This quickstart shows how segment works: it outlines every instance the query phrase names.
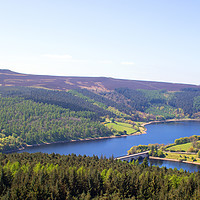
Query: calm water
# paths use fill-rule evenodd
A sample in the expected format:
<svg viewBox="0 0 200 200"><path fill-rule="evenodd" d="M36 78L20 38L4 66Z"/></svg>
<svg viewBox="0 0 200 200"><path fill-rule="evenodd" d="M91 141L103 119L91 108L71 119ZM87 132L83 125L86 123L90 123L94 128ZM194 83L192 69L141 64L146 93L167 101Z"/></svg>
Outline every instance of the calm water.
<svg viewBox="0 0 200 200"><path fill-rule="evenodd" d="M151 165L155 165L161 167L172 168L174 168L172 169L177 168L179 171L181 168L187 171L188 171L192 172L197 171L195 172L200 171L200 165L190 164L178 162L167 161L157 160L149 160L149 162Z"/></svg>
<svg viewBox="0 0 200 200"><path fill-rule="evenodd" d="M133 146L141 144L152 144L156 143L163 144L173 143L175 139L182 137L186 137L194 135L200 135L200 122L175 122L171 123L165 123L148 125L146 126L147 130L147 134L135 136L131 136L118 138L89 141L77 142L61 144L55 144L29 148L25 150L18 152L23 152L25 151L30 153L39 152L49 153L70 154L74 153L78 155L78 154L91 156L93 155L97 155L99 156L104 155L107 157L113 156L115 157L127 154L127 150L128 150ZM183 168L184 170L195 171L200 170L200 166L195 166L188 164L180 163L165 161L150 161L154 164L160 166L166 166L167 168L171 167L172 168L176 167L178 169Z"/></svg>

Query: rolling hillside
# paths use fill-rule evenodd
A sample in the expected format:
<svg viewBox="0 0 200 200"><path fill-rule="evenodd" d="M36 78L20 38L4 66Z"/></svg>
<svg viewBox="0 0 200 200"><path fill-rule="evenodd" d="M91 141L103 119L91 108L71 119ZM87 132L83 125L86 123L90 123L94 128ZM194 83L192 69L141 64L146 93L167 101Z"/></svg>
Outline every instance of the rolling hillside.
<svg viewBox="0 0 200 200"><path fill-rule="evenodd" d="M0 69L0 86L29 86L39 88L54 89L59 90L63 90L65 91L71 89L85 89L92 90L98 92L106 92L114 90L116 88L127 88L132 89L159 90L178 91L184 88L200 88L200 86L194 85L184 84L170 83L162 82L144 81L132 80L118 79L102 77L81 77L59 76L35 75L17 73L9 70Z"/></svg>
<svg viewBox="0 0 200 200"><path fill-rule="evenodd" d="M200 119L200 87L195 85L179 84L155 82L140 81L122 80L110 78L80 77L69 77L34 75L21 74L7 70L0 70L0 152L14 150L25 147L28 145L33 145L64 141L79 140L94 138L113 136L118 136L126 134L143 133L142 122L169 120L167 119Z"/></svg>

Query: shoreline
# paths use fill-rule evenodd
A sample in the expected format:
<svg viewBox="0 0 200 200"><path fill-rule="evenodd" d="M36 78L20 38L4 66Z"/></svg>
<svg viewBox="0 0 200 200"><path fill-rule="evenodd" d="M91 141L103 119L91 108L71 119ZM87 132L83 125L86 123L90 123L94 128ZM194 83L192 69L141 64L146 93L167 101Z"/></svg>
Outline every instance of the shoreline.
<svg viewBox="0 0 200 200"><path fill-rule="evenodd" d="M187 118L185 119L170 119L159 121L155 121L145 122L140 126L144 126L152 124L161 123L177 122L194 121L200 122L200 119L193 119Z"/></svg>
<svg viewBox="0 0 200 200"><path fill-rule="evenodd" d="M200 163L198 163L187 161L182 161L174 159L162 158L149 156L149 159L156 160L170 161L175 162L185 163L189 164L200 165Z"/></svg>
<svg viewBox="0 0 200 200"><path fill-rule="evenodd" d="M61 144L68 143L79 142L88 141L99 140L108 139L117 138L138 135L145 134L146 132L143 133L143 131L141 132L137 132L132 134L126 135L115 135L107 136L92 138L79 139L75 140L68 140L60 141L45 143L36 144L30 145L25 145L27 146L14 150L1 152L4 153L13 153L24 150L24 149L28 149L29 148L41 146L55 144Z"/></svg>
<svg viewBox="0 0 200 200"><path fill-rule="evenodd" d="M90 141L95 140L108 139L124 137L130 136L134 136L138 135L147 134L147 128L145 126L147 125L159 123L177 122L186 121L196 121L200 122L200 119L168 119L170 120L155 121L145 122L140 125L140 126L144 129L139 131L141 132L132 133L134 134L124 135L115 135L100 137L93 138L89 138L73 140L56 141L56 142L43 143L30 145L25 145L27 146L14 150L8 151L4 151L1 153L13 153L24 150L24 149L29 148L40 146L55 144L69 143L74 142Z"/></svg>
<svg viewBox="0 0 200 200"><path fill-rule="evenodd" d="M177 122L182 122L193 121L200 122L200 119L192 119L189 118L185 119L170 119L159 121L155 121L145 122L140 125L145 128L145 134L147 130L148 129L144 127L147 125L148 125L160 123L164 123Z"/></svg>

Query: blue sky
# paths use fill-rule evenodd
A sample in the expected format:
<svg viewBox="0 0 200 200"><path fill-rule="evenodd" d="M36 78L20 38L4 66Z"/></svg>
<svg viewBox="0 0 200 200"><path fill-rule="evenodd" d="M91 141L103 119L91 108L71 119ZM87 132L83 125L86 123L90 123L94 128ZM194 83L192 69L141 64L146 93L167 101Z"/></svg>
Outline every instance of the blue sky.
<svg viewBox="0 0 200 200"><path fill-rule="evenodd" d="M72 76L101 76L130 79L135 80L145 80L200 84L200 1L198 0L126 0L27 0L0 0L0 68L4 68L23 73L55 75Z"/></svg>

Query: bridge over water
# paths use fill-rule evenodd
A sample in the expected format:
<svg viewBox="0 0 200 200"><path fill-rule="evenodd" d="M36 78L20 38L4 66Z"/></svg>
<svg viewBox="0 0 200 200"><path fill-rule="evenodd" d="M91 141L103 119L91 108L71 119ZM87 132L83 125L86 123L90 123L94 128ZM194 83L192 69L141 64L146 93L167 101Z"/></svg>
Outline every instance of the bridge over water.
<svg viewBox="0 0 200 200"><path fill-rule="evenodd" d="M145 151L145 152L138 153L136 154L126 155L114 158L117 160L126 161L131 162L129 161L140 159L144 159L146 156L148 159L149 155L149 151Z"/></svg>

